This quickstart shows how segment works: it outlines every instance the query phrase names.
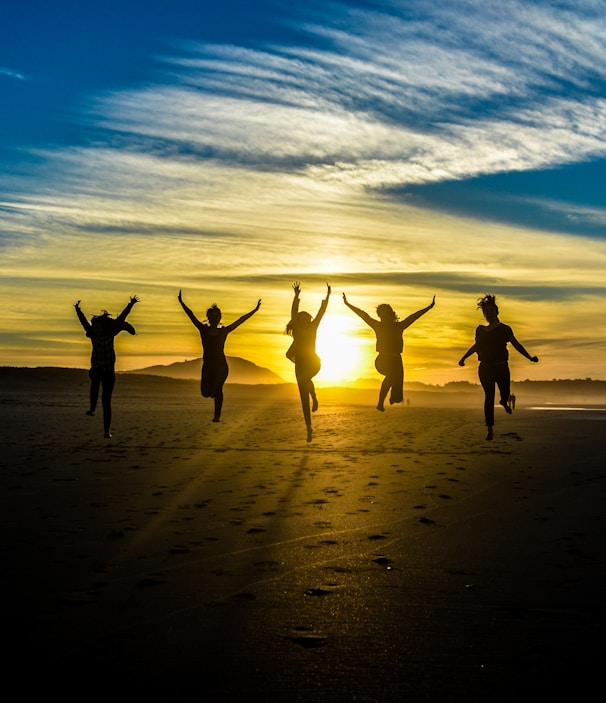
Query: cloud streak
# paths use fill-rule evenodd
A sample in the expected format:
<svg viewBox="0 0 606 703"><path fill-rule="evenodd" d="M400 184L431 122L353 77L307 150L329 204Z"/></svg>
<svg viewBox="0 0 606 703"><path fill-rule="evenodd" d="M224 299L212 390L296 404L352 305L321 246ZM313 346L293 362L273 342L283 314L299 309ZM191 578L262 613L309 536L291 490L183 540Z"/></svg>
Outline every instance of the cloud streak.
<svg viewBox="0 0 606 703"><path fill-rule="evenodd" d="M534 169L575 162L606 154L606 102L597 92L606 62L606 45L597 20L597 6L585 13L564 4L557 7L507 1L496 6L472 2L416 5L420 20L397 17L398 3L394 3L390 14L348 9L348 31L331 28L328 20L298 26L318 46L275 46L261 50L189 43L181 48L189 54L166 59L176 74L169 73L171 83L110 95L95 106L99 126L122 134L131 148L152 148L167 156L206 160L286 172L303 172L311 179L336 181L349 186L374 188L465 179L487 174Z"/></svg>
<svg viewBox="0 0 606 703"><path fill-rule="evenodd" d="M423 206L423 188L498 174L538 170L606 156L606 97L603 92L606 57L602 3L481 2L461 0L454 2L384 2L382 12L334 3L288 17L289 39L244 47L197 42L178 43L161 61L161 72L144 84L97 93L83 105L79 120L94 137L87 145L31 151L36 167L2 174L0 293L19 288L20 303L35 311L37 284L53 300L55 320L72 301L74 288L93 305L119 308L124 295L139 293L148 304L137 309L150 336L141 340L145 354L181 358L187 334L180 318L175 319L175 294L182 285L195 304L218 295L225 310L243 311L263 295L264 329L282 330L289 307L290 280L301 279L321 290L327 278L367 305L388 299L401 310L413 308L438 291L442 326L429 367L449 367L452 346L467 344L476 297L489 290L504 296L515 318L530 303L542 309L536 339L547 348L553 326L591 345L592 325L577 319L597 313L602 296L606 246L598 240L589 251L570 238L489 220L479 208L473 216L451 216ZM506 204L546 212L569 223L606 221L606 208L520 192ZM26 339L28 323L15 303L8 313L16 334ZM257 347L254 325L241 333L236 353ZM282 349L267 353L278 373L287 373ZM41 315L36 322L51 335Z"/></svg>
<svg viewBox="0 0 606 703"><path fill-rule="evenodd" d="M19 72L9 68L4 67L0 67L0 75L1 75L23 81L27 80L26 76Z"/></svg>

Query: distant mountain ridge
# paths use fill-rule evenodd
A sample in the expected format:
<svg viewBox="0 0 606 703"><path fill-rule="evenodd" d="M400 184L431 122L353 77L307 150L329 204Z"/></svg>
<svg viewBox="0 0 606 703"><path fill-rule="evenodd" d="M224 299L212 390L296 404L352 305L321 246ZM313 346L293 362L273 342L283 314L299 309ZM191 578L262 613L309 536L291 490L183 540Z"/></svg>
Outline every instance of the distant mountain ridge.
<svg viewBox="0 0 606 703"><path fill-rule="evenodd" d="M286 382L280 376L268 369L257 365L243 358L228 356L227 360L230 372L227 382L241 384L281 384ZM166 365L157 365L135 370L128 371L129 374L140 374L160 376L179 379L200 379L202 363L202 358L173 363Z"/></svg>

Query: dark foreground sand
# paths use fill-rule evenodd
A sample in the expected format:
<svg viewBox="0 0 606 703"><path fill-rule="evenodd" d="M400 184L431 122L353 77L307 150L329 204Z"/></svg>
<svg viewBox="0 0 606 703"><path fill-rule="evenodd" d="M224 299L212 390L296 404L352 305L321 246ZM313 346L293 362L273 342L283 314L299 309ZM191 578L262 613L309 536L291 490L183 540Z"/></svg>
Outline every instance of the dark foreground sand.
<svg viewBox="0 0 606 703"><path fill-rule="evenodd" d="M86 385L15 386L0 395L2 528L4 607L5 684L16 678L20 699L35 691L65 700L274 701L542 701L556 693L580 701L601 678L604 631L606 493L605 412L517 410L510 418L498 412L494 442L485 442L480 406L473 408L391 407L383 415L373 409L374 394L339 400L332 392L315 417L315 441L307 445L295 390L226 388L224 422L212 424L210 405L197 396L195 384L130 383L120 378L115 391L113 439L103 440L100 417L86 418Z"/></svg>

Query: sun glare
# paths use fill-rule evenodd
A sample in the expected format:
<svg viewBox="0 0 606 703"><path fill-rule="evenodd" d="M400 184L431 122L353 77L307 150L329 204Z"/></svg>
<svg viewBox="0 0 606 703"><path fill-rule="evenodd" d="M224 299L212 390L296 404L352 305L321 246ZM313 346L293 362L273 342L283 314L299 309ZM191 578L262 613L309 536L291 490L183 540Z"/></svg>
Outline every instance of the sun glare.
<svg viewBox="0 0 606 703"><path fill-rule="evenodd" d="M359 335L359 327L356 320L344 315L327 313L321 323L318 330L316 348L322 363L321 370L316 378L320 384L329 385L346 381L354 381L363 375L365 362L363 350L363 341Z"/></svg>

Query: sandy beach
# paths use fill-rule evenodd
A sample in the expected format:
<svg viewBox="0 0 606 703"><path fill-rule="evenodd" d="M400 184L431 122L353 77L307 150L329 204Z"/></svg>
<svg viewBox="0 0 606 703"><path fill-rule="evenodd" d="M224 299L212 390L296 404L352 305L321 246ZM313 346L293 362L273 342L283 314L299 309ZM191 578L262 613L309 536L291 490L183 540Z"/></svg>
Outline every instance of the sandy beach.
<svg viewBox="0 0 606 703"><path fill-rule="evenodd" d="M87 417L87 383L84 371L78 382L53 379L8 384L0 396L2 462L2 543L9 666L21 666L20 695L36 690L80 700L261 701L521 701L566 692L580 699L600 677L604 621L606 494L605 441L606 413L598 409L547 412L520 406L511 417L498 412L494 442L485 442L480 398L474 407L393 406L381 414L374 409L375 392L319 392L320 408L314 417L314 441L307 444L295 387L226 386L223 422L211 424L212 406L200 398L195 382L123 377L115 385L112 439L103 439L101 416Z"/></svg>

